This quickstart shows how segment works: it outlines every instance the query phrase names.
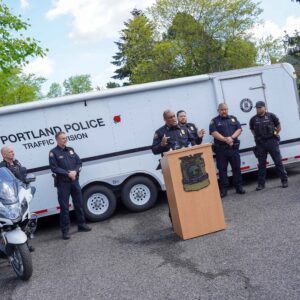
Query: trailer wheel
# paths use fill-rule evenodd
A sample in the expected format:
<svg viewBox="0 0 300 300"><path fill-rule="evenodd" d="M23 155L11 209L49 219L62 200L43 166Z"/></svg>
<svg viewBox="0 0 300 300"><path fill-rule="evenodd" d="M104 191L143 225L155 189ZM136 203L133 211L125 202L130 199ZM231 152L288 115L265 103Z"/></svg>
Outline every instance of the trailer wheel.
<svg viewBox="0 0 300 300"><path fill-rule="evenodd" d="M117 203L116 197L112 191L108 187L98 185L94 185L86 189L83 193L83 207L86 219L93 222L102 221L107 219L112 216L115 211Z"/></svg>
<svg viewBox="0 0 300 300"><path fill-rule="evenodd" d="M121 194L123 204L130 210L137 212L144 211L153 207L156 202L157 198L157 188L153 182L153 181L146 177L142 176L137 176L128 180L124 185L122 189L122 196Z"/></svg>

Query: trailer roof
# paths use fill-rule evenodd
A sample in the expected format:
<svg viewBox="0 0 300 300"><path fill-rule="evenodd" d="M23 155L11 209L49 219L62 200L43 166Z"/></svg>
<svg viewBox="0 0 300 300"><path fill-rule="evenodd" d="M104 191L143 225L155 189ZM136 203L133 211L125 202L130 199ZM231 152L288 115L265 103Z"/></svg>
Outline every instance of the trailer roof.
<svg viewBox="0 0 300 300"><path fill-rule="evenodd" d="M115 96L138 93L144 91L161 89L167 87L177 86L196 83L209 80L218 77L229 76L233 75L237 76L260 72L267 69L282 67L290 74L294 71L293 67L290 64L285 63L281 64L277 64L266 66L241 69L221 72L193 76L168 80L153 82L122 87L100 91L96 91L74 95L60 97L56 98L44 99L31 102L0 107L0 115L8 114L30 110L68 104L76 102L88 101L98 99L107 98Z"/></svg>

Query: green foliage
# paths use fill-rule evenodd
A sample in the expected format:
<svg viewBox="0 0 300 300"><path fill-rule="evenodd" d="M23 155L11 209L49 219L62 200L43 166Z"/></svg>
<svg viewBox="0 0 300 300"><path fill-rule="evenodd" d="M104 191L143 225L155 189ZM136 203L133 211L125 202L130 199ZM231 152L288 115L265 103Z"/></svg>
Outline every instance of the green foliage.
<svg viewBox="0 0 300 300"><path fill-rule="evenodd" d="M49 88L49 90L47 94L48 99L49 98L53 98L62 96L62 88L60 84L58 83L52 83Z"/></svg>
<svg viewBox="0 0 300 300"><path fill-rule="evenodd" d="M179 51L173 45L170 41L162 41L155 44L152 51L152 59L140 62L133 70L131 78L131 84L163 80L178 77L178 71L182 65L182 61L178 55Z"/></svg>
<svg viewBox="0 0 300 300"><path fill-rule="evenodd" d="M65 90L64 94L67 95L78 94L91 91L92 89L91 76L87 74L83 75L78 75L72 76L65 80L64 79L63 85Z"/></svg>
<svg viewBox="0 0 300 300"><path fill-rule="evenodd" d="M286 34L283 43L284 41L286 53L282 60L283 62L287 62L293 65L295 69L297 77L297 83L299 94L300 92L300 32L296 30L293 36Z"/></svg>
<svg viewBox="0 0 300 300"><path fill-rule="evenodd" d="M109 82L106 84L106 88L108 89L120 87L120 84L115 82Z"/></svg>
<svg viewBox="0 0 300 300"><path fill-rule="evenodd" d="M281 61L280 60L284 54L282 41L279 39L274 39L273 37L269 35L268 37L262 38L257 41L257 45L258 53L257 62L261 64L275 63L279 61Z"/></svg>
<svg viewBox="0 0 300 300"><path fill-rule="evenodd" d="M247 67L256 65L258 50L248 34L249 30L256 21L261 11L257 4L249 0L157 0L153 6L147 10L153 21L146 17L144 13L136 10L132 12L133 18L126 23L118 43L119 52L114 57L113 64L120 66L113 78L122 79L128 78L129 84L160 80L233 69Z"/></svg>
<svg viewBox="0 0 300 300"><path fill-rule="evenodd" d="M221 40L229 38L245 36L245 32L253 26L262 11L257 4L250 0L179 0L157 0L148 10L151 15L161 30L167 30L171 25L175 16L179 13L185 13L192 16L196 21L202 24L204 31L209 34L214 38Z"/></svg>
<svg viewBox="0 0 300 300"><path fill-rule="evenodd" d="M39 46L39 42L34 39L29 37L25 37L22 32L27 30L30 25L26 22L22 20L20 15L16 16L12 14L7 6L0 0L0 70L4 71L12 69L26 64L29 57L34 57L39 56L43 57L45 53L41 47Z"/></svg>
<svg viewBox="0 0 300 300"><path fill-rule="evenodd" d="M131 76L132 72L141 61L145 61L150 59L150 53L154 43L153 38L153 26L144 14L140 11L135 9L131 13L133 18L124 23L125 27L121 32L120 41L115 43L118 47L118 51L115 56L113 56L114 61L111 63L120 67L115 71L115 75L111 78L120 79L129 78L129 82L131 83Z"/></svg>
<svg viewBox="0 0 300 300"><path fill-rule="evenodd" d="M37 77L32 74L26 75L22 74L19 69L12 69L5 72L0 71L0 106L2 106L33 101L38 99L42 97L41 92L41 86L45 81L45 79L41 77Z"/></svg>

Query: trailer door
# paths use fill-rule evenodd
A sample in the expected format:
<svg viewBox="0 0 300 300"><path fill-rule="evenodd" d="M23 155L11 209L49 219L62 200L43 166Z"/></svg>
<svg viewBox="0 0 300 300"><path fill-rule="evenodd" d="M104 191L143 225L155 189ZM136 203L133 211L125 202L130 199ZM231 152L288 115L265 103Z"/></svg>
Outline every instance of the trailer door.
<svg viewBox="0 0 300 300"><path fill-rule="evenodd" d="M254 75L232 78L225 78L220 80L224 101L229 107L229 114L237 117L240 122L242 126L243 131L241 137L241 145L240 149L243 149L254 146L254 142L252 134L249 128L249 121L252 116L256 114L255 105L256 101L266 101L264 92L265 86L263 82L261 74L256 74Z"/></svg>

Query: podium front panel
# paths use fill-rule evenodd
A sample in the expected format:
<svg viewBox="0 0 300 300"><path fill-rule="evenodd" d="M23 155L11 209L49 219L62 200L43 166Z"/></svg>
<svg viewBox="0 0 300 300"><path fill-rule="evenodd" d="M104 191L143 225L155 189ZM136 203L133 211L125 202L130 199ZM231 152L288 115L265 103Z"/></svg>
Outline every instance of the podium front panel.
<svg viewBox="0 0 300 300"><path fill-rule="evenodd" d="M220 196L211 146L211 144L205 144L203 145L195 146L167 152L161 160L162 167L167 194L174 230L182 239L187 239L222 230L226 228L222 203Z"/></svg>

